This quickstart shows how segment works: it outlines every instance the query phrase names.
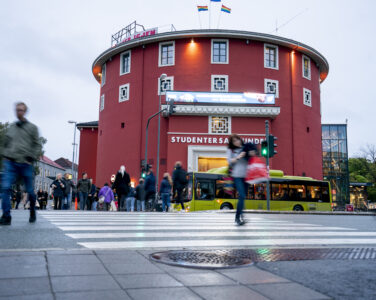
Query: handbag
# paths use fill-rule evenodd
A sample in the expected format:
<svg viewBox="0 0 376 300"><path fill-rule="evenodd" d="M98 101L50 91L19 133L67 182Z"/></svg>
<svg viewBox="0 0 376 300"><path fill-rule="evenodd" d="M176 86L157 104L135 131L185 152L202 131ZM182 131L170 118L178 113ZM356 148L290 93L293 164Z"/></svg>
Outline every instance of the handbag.
<svg viewBox="0 0 376 300"><path fill-rule="evenodd" d="M255 184L263 182L268 181L269 178L267 170L266 165L260 157L254 156L249 161L247 168L247 172L245 181L250 184Z"/></svg>
<svg viewBox="0 0 376 300"><path fill-rule="evenodd" d="M115 201L111 201L110 211L117 211L117 208L114 202Z"/></svg>

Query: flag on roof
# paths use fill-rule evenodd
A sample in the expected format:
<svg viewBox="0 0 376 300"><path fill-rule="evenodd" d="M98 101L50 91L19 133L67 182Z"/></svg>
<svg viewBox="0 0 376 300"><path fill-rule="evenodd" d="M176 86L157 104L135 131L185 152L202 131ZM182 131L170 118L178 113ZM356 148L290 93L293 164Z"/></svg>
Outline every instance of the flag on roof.
<svg viewBox="0 0 376 300"><path fill-rule="evenodd" d="M204 11L208 11L208 6L197 6L199 12Z"/></svg>
<svg viewBox="0 0 376 300"><path fill-rule="evenodd" d="M221 11L228 13L231 13L231 8L227 7L223 5L222 4Z"/></svg>

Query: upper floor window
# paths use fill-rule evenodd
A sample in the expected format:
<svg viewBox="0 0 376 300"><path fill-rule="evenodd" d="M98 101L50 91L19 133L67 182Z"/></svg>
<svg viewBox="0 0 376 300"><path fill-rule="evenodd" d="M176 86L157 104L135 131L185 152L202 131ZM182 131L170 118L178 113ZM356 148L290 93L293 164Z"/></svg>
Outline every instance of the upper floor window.
<svg viewBox="0 0 376 300"><path fill-rule="evenodd" d="M169 42L159 43L159 66L171 66L175 64L175 42L173 41Z"/></svg>
<svg viewBox="0 0 376 300"><path fill-rule="evenodd" d="M310 58L307 58L309 57L303 55L302 60L302 64L303 68L302 73L303 71L303 77L310 80L311 78L311 67Z"/></svg>
<svg viewBox="0 0 376 300"><path fill-rule="evenodd" d="M279 98L279 84L278 80L266 79L264 79L264 92L267 94L275 94L275 98Z"/></svg>
<svg viewBox="0 0 376 300"><path fill-rule="evenodd" d="M229 64L228 57L229 49L228 44L228 40L212 40L211 62L212 63L225 64Z"/></svg>
<svg viewBox="0 0 376 300"><path fill-rule="evenodd" d="M127 84L125 84L119 87L119 102L121 102L129 100L129 83Z"/></svg>
<svg viewBox="0 0 376 300"><path fill-rule="evenodd" d="M305 88L303 88L303 101L304 105L306 105L312 107L312 95L310 90Z"/></svg>
<svg viewBox="0 0 376 300"><path fill-rule="evenodd" d="M130 73L131 63L131 51L127 51L123 53L122 53L120 57L120 75L121 75L125 74Z"/></svg>
<svg viewBox="0 0 376 300"><path fill-rule="evenodd" d="M214 134L230 134L231 132L231 117L227 116L209 116L209 133Z"/></svg>
<svg viewBox="0 0 376 300"><path fill-rule="evenodd" d="M101 82L101 86L103 86L105 84L106 80L106 64L103 64L102 67L102 73Z"/></svg>
<svg viewBox="0 0 376 300"><path fill-rule="evenodd" d="M212 75L211 78L211 91L214 92L228 92L228 75Z"/></svg>
<svg viewBox="0 0 376 300"><path fill-rule="evenodd" d="M166 91L172 91L174 88L174 77L172 76L168 77L163 78L165 79L160 80L160 78L158 78L158 95L164 95Z"/></svg>
<svg viewBox="0 0 376 300"><path fill-rule="evenodd" d="M100 111L103 111L104 109L104 104L105 98L104 93L102 96L101 94L100 101Z"/></svg>
<svg viewBox="0 0 376 300"><path fill-rule="evenodd" d="M265 68L278 69L278 47L273 45L265 44L264 47L264 66Z"/></svg>

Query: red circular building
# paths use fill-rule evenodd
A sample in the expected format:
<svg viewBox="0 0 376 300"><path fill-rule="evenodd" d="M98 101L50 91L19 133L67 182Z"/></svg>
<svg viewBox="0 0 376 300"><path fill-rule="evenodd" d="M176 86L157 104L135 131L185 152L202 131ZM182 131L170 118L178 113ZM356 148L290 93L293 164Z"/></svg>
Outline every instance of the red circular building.
<svg viewBox="0 0 376 300"><path fill-rule="evenodd" d="M90 174L101 185L124 164L134 181L138 181L145 152L145 131L148 118L158 111L160 93L163 108L166 103L165 91L182 91L173 96L176 101L175 114L161 117L160 162L160 176L165 172L172 172L174 163L179 159L189 171L202 171L225 164L226 141L231 133L238 133L247 141L252 141L258 145L265 136L265 120L270 120L270 133L278 138L278 153L271 160L271 168L284 170L285 174L310 176L317 179L322 179L321 119L320 106L320 83L324 81L328 73L328 61L314 49L301 43L277 36L252 32L229 30L187 30L158 34L154 32L133 36L100 54L93 64L93 74L100 84L99 117L97 141L93 141L92 134L95 126L90 129L90 141L86 141L85 129L81 131L80 172L96 164L96 174ZM148 163L157 165L157 132L158 118L150 120L148 146ZM275 102L248 102L243 100L253 93L257 93L256 98L275 93ZM209 99L195 102L195 96ZM168 75L161 82L161 74ZM92 150L86 152L83 147Z"/></svg>

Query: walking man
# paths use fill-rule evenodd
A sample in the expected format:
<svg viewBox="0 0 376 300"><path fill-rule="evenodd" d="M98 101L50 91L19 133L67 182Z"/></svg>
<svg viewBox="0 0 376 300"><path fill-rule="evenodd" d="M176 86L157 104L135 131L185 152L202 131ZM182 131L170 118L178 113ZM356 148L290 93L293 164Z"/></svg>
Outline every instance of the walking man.
<svg viewBox="0 0 376 300"><path fill-rule="evenodd" d="M79 180L77 186L77 190L79 195L80 205L80 210L84 210L86 204L88 200L88 194L90 190L90 182L88 178L87 179L87 174L85 171L82 175L82 179Z"/></svg>
<svg viewBox="0 0 376 300"><path fill-rule="evenodd" d="M123 164L120 168L120 169L116 175L114 183L112 188L115 189L118 197L118 207L119 211L121 210L125 210L125 201L127 196L129 192L130 178L129 174L125 171L125 167Z"/></svg>
<svg viewBox="0 0 376 300"><path fill-rule="evenodd" d="M62 209L67 209L68 211L71 207L72 195L72 191L74 187L74 185L71 179L70 180L70 176L67 172L66 174L65 172L63 180L65 187L64 198L63 205Z"/></svg>
<svg viewBox="0 0 376 300"><path fill-rule="evenodd" d="M41 152L41 147L39 139L39 135L37 127L26 119L25 116L27 109L26 103L21 102L16 103L16 114L18 121L11 124L5 135L4 148L2 154L4 158L3 163L3 170L4 172L1 183L2 189L2 206L3 214L0 220L0 225L11 225L11 216L10 212L11 208L10 200L12 187L18 177L23 178L25 188L29 198L30 204L30 213L29 222L33 224L36 220L35 205L36 196L33 188L34 178L34 173L33 162L37 160Z"/></svg>
<svg viewBox="0 0 376 300"><path fill-rule="evenodd" d="M184 206L183 191L186 186L188 182L186 177L187 177L186 171L182 168L182 163L178 160L175 164L175 169L173 172L173 190L174 190L173 194L175 195L176 192L177 196L177 203L180 203L182 211L184 211Z"/></svg>
<svg viewBox="0 0 376 300"><path fill-rule="evenodd" d="M146 203L147 207L151 210L153 209L154 205L156 190L156 180L154 175L152 166L149 166L147 173L146 179L145 180L145 184L144 186L146 194Z"/></svg>

